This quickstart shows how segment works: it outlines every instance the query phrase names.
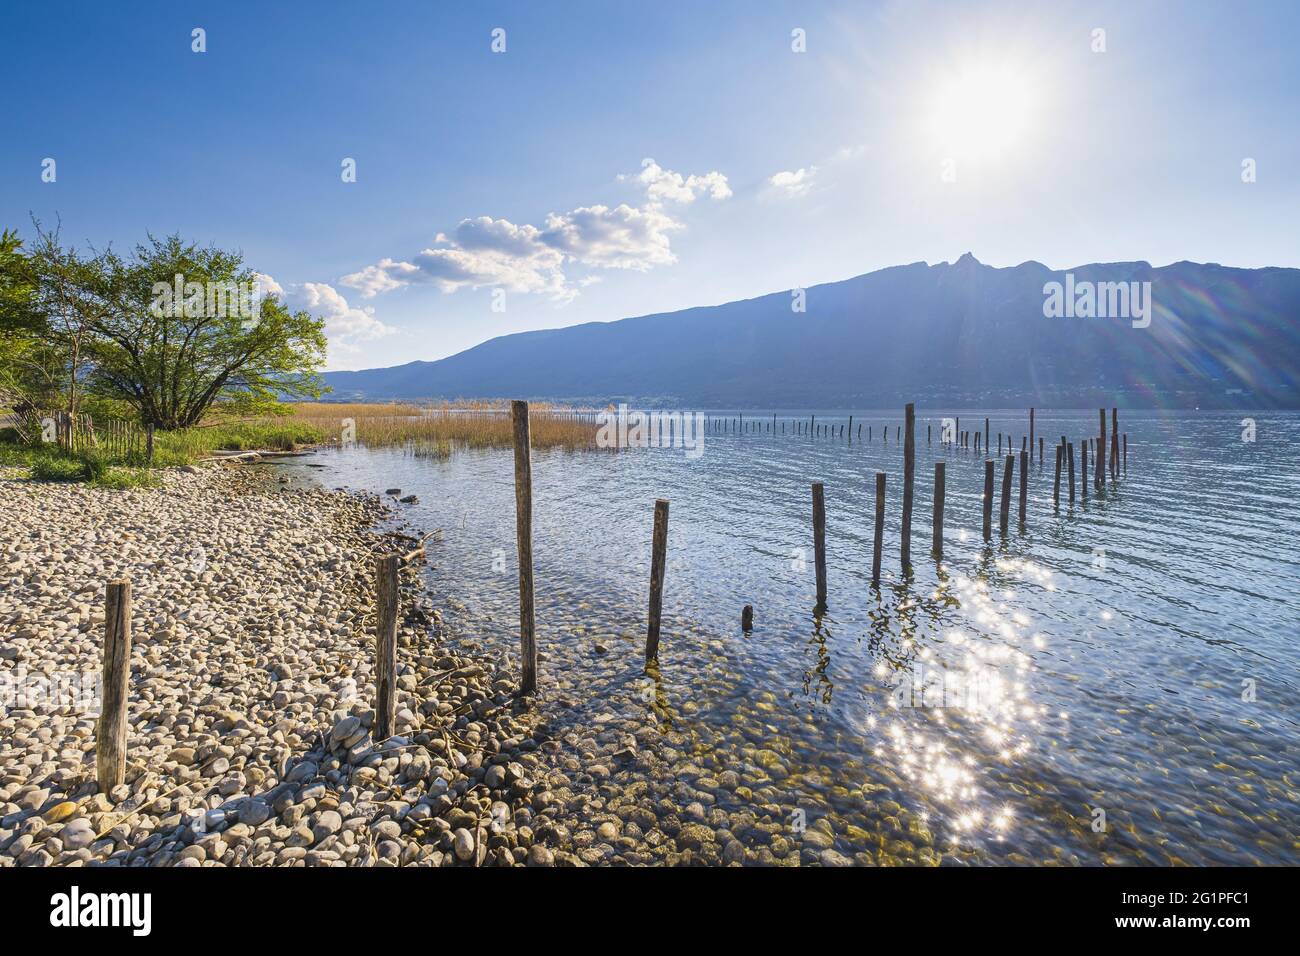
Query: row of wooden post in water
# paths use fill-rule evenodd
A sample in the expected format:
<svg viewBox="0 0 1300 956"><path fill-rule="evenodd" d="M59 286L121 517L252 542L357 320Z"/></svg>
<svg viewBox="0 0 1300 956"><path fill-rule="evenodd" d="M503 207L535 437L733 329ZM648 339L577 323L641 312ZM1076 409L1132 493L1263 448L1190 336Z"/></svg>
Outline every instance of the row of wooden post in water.
<svg viewBox="0 0 1300 956"><path fill-rule="evenodd" d="M125 771L128 687L131 653L131 581L118 579L107 584L102 707L96 731L96 774L101 793L122 784ZM532 694L538 685L532 550L532 485L529 407L524 400L512 402L519 590L521 664L520 693ZM395 720L400 568L423 554L425 537L415 549L376 557L375 711L374 734L379 741L391 735ZM670 501L659 499L655 501L645 655L647 669L657 665L662 613ZM902 519L900 556L904 574L910 574L915 474L915 408L910 402L905 409L905 424L898 429L904 453ZM827 604L826 526L824 483L815 481L812 486L812 516L818 610ZM932 557L942 561L946 476L945 461L935 462L932 507ZM873 585L880 582L884 534L886 472L876 474L872 571ZM1057 447L1053 500L1059 506L1062 466L1068 465L1069 501L1075 501L1074 445L1063 436ZM1127 436L1118 433L1118 410L1113 408L1108 467L1114 480L1127 471ZM1016 454L1005 455L999 510L999 530L1004 536L1008 531ZM984 465L982 531L985 542L991 539L996 462L988 458ZM1018 523L1026 524L1030 451L1034 444L1031 436L1019 451ZM1081 441L1083 496L1087 497L1089 444L1096 462L1098 448L1107 448L1106 415L1102 409L1098 436ZM752 629L753 607L744 605L741 627ZM1102 488L1102 468L1094 467L1094 487ZM970 433L957 432L956 444ZM1041 467L1043 440L1038 438ZM1030 410L1030 429L1033 436L1034 418Z"/></svg>

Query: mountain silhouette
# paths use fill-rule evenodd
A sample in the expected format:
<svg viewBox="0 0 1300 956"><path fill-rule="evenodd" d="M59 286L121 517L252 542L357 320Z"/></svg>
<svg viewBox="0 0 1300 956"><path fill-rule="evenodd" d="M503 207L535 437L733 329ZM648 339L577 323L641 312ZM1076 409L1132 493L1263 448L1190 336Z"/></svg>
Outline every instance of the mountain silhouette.
<svg viewBox="0 0 1300 956"><path fill-rule="evenodd" d="M1300 270L1287 268L1242 269L1183 261L1156 268L1145 262L1095 263L1057 272L1034 260L1010 268L990 268L968 253L952 263L902 265L803 290L803 312L792 290L719 305L498 337L445 359L378 369L326 373L332 400L507 397L711 408L892 408L906 401L949 407L1087 407L1114 404L1130 407L1300 408ZM1088 317L1088 288L1096 289L1091 311L1118 310L1129 292L1135 293L1124 316ZM1149 326L1131 316L1142 299L1149 282ZM1060 283L1057 314L1052 313L1051 283Z"/></svg>

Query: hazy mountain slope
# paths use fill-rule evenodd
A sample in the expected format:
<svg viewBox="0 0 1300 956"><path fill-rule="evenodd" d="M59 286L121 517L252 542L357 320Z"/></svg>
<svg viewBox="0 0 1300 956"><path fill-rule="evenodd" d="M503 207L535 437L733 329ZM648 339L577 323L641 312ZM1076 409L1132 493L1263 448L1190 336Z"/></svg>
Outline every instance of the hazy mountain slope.
<svg viewBox="0 0 1300 956"><path fill-rule="evenodd" d="M1043 285L1066 277L1034 261L1003 270L985 266L968 255L951 264L899 266L808 289L805 313L792 312L789 291L717 306L500 337L437 362L416 362L392 368L327 374L335 399L499 396L652 402L717 407L892 407L910 399L934 404L1094 404L1114 400L1130 406L1300 406L1300 270L1277 268L1246 270L1183 262L1156 269L1145 263L1092 264L1071 269L1076 282L1150 281L1154 308L1150 327L1139 330L1126 318L1045 318Z"/></svg>

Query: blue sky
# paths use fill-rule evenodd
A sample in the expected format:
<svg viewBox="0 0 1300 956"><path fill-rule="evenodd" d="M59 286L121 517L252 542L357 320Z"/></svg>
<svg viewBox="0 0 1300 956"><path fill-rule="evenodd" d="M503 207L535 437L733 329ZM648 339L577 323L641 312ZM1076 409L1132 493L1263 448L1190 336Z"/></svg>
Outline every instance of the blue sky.
<svg viewBox="0 0 1300 956"><path fill-rule="evenodd" d="M30 216L62 221L65 240L129 247L152 230L237 249L291 301L328 318L331 368L361 368L443 357L498 334L710 304L833 280L904 262L953 260L965 251L1000 267L1034 258L1058 269L1095 260L1214 261L1237 266L1300 265L1300 3L624 3L174 3L6 5L0 15L0 49L9 84L0 152L0 223L30 231ZM193 28L206 30L206 53L192 52ZM505 29L505 53L491 51L493 29ZM56 160L56 181L42 182L44 159ZM356 182L341 178L345 158L356 160ZM1256 182L1241 181L1245 159L1255 160ZM794 29L805 35L805 52L792 50Z"/></svg>

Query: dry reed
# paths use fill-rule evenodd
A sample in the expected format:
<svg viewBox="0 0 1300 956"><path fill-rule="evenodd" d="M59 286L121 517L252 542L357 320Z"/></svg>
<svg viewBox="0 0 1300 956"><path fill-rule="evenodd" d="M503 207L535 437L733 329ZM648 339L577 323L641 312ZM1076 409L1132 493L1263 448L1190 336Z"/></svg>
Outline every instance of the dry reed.
<svg viewBox="0 0 1300 956"><path fill-rule="evenodd" d="M443 456L455 445L474 448L512 447L513 431L508 407L498 402L485 401L427 406L400 403L292 403L289 419L314 427L330 439L339 440L344 437L345 420L352 423L351 437L359 444L372 447L408 446L417 455ZM583 418L566 408L531 405L530 409L532 445L537 448L583 449L596 447L596 435L599 427L590 413L583 413Z"/></svg>

